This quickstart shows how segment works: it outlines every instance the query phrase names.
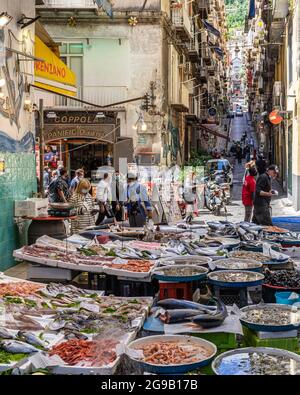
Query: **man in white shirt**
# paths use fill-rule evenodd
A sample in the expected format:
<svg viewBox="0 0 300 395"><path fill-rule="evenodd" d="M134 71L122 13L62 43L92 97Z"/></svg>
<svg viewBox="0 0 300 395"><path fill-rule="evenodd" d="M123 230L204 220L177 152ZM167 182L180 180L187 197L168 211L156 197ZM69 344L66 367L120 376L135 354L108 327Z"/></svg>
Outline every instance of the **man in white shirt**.
<svg viewBox="0 0 300 395"><path fill-rule="evenodd" d="M108 173L105 173L103 178L99 183L97 187L96 195L96 199L99 205L100 212L95 225L99 225L105 218L105 217L109 218L113 218L114 216L111 207L112 196L110 182Z"/></svg>

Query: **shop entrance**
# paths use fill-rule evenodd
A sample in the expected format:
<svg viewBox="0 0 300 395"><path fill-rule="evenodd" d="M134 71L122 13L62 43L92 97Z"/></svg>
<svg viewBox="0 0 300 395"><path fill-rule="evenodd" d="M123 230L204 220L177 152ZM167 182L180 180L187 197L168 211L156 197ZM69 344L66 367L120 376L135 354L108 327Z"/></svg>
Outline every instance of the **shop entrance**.
<svg viewBox="0 0 300 395"><path fill-rule="evenodd" d="M87 178L92 178L92 171L96 171L100 166L108 165L109 157L111 157L112 147L108 144L97 143L91 145L91 141L70 141L67 143L68 149L67 151L68 155L68 160L66 161L66 165L68 169L70 174L73 176L77 168L84 168Z"/></svg>

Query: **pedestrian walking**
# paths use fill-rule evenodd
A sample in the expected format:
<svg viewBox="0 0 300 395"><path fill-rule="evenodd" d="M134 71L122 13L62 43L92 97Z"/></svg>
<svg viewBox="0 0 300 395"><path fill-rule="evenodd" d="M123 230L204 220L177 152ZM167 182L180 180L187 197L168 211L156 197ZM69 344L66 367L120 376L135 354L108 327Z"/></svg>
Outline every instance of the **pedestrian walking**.
<svg viewBox="0 0 300 395"><path fill-rule="evenodd" d="M256 186L256 179L257 171L255 167L250 167L248 170L248 174L245 178L242 189L242 202L245 208L245 214L244 221L249 222L251 222L253 210L255 196Z"/></svg>
<svg viewBox="0 0 300 395"><path fill-rule="evenodd" d="M120 175L118 171L116 171L115 176L115 195L113 199L112 200L112 209L117 222L121 222L122 220L123 215L122 214L122 206L121 197L122 191L121 193Z"/></svg>
<svg viewBox="0 0 300 395"><path fill-rule="evenodd" d="M84 177L84 170L82 169L77 169L75 172L75 176L72 180L70 185L70 189L69 190L71 195L73 194L79 183Z"/></svg>
<svg viewBox="0 0 300 395"><path fill-rule="evenodd" d="M145 186L138 182L136 174L129 173L127 177L127 185L126 196L124 200L127 210L130 227L141 227L145 225L147 218L152 220L152 209L150 201L148 195L147 190Z"/></svg>
<svg viewBox="0 0 300 395"><path fill-rule="evenodd" d="M237 159L239 164L243 163L242 162L243 153L240 145L238 145L236 149L236 159Z"/></svg>
<svg viewBox="0 0 300 395"><path fill-rule="evenodd" d="M110 185L109 174L105 173L103 178L99 183L97 187L96 195L96 199L98 203L99 207L99 213L98 217L96 221L96 225L98 225L102 223L105 218L114 218L114 217L111 205L112 197L111 189Z"/></svg>
<svg viewBox="0 0 300 395"><path fill-rule="evenodd" d="M254 204L254 212L252 222L253 222L259 225L272 226L271 209L270 205L272 196L276 193L272 189L271 185L272 179L276 178L278 173L278 169L276 165L271 165L264 174L261 174L258 178L256 184L256 188Z"/></svg>
<svg viewBox="0 0 300 395"><path fill-rule="evenodd" d="M267 165L266 161L261 153L258 157L258 159L256 161L256 165L259 175L264 174L266 171Z"/></svg>
<svg viewBox="0 0 300 395"><path fill-rule="evenodd" d="M52 203L67 203L70 197L69 189L67 181L68 177L67 171L65 168L61 168L58 176L52 180L49 186L49 201Z"/></svg>
<svg viewBox="0 0 300 395"><path fill-rule="evenodd" d="M70 202L76 211L76 218L71 220L71 230L72 234L76 234L90 226L95 226L95 214L99 211L95 209L94 210L93 199L89 193L91 186L90 182L86 179L82 178L79 182L70 200Z"/></svg>

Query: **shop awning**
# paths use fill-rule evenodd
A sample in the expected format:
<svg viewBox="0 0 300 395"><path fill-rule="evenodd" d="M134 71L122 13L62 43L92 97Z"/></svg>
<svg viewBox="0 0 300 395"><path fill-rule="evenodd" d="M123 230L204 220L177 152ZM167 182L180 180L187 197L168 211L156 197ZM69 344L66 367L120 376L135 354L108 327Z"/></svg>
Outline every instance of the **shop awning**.
<svg viewBox="0 0 300 395"><path fill-rule="evenodd" d="M229 140L229 137L222 134L218 132L218 128L217 125L213 124L200 124L199 127L206 132L216 136L222 138L226 140Z"/></svg>
<svg viewBox="0 0 300 395"><path fill-rule="evenodd" d="M220 31L218 30L212 25L205 20L202 20L204 26L209 32L218 37L222 36L221 35Z"/></svg>
<svg viewBox="0 0 300 395"><path fill-rule="evenodd" d="M35 36L35 57L44 59L44 61L35 61L35 86L43 88L55 93L60 93L75 97L77 93L76 84L76 76L51 50L39 37Z"/></svg>

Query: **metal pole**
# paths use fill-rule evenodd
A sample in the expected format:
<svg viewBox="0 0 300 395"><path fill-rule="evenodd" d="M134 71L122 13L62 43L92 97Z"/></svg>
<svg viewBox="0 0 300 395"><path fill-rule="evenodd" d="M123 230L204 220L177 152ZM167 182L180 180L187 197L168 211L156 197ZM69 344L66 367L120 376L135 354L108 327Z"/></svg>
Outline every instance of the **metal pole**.
<svg viewBox="0 0 300 395"><path fill-rule="evenodd" d="M39 140L40 144L39 148L40 154L40 173L39 171L40 177L39 183L40 185L40 192L43 198L44 196L44 185L43 181L44 165L44 116L43 99L39 99L39 118L40 134L40 138Z"/></svg>

